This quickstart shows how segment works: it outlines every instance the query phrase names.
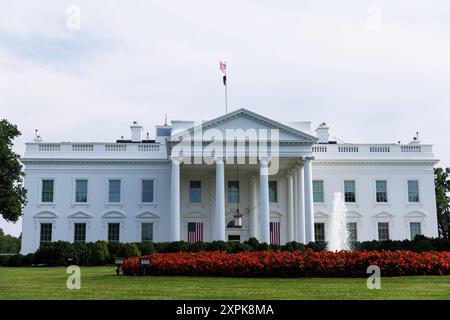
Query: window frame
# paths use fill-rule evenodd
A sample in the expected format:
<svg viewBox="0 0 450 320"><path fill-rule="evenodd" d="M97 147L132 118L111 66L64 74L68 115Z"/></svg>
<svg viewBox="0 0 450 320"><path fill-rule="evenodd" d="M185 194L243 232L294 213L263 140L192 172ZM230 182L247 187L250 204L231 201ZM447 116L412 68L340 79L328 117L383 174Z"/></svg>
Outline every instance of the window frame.
<svg viewBox="0 0 450 320"><path fill-rule="evenodd" d="M203 181L200 179L196 179L192 178L188 180L188 203L191 205L201 205L203 202ZM191 187L191 183L193 182L199 182L200 184L199 193L200 197L200 201L196 202L192 201L191 192L192 188Z"/></svg>
<svg viewBox="0 0 450 320"><path fill-rule="evenodd" d="M141 205L152 205L156 204L156 190L157 182L156 178L152 177L142 177L144 178L140 178L140 187L139 202ZM143 196L144 188L144 181L148 181L146 180L152 180L153 182L153 197L152 202L144 202Z"/></svg>
<svg viewBox="0 0 450 320"><path fill-rule="evenodd" d="M347 204L356 204L357 202L357 195L356 191L357 187L357 184L355 179L344 179L343 182L343 186L344 202ZM347 193L351 193L351 191L346 192L346 182L352 182L353 184L353 201L347 201Z"/></svg>
<svg viewBox="0 0 450 320"><path fill-rule="evenodd" d="M39 246L42 246L42 244L47 243L51 243L53 240L53 228L54 224L51 222L40 222L39 225ZM43 225L50 226L50 230L49 235L50 233L50 239L48 240L42 240L43 236L43 231L42 227Z"/></svg>
<svg viewBox="0 0 450 320"><path fill-rule="evenodd" d="M74 232L73 235L74 235L73 239L73 243L86 243L87 235L87 223L85 222L74 222L73 224L73 228ZM77 225L84 225L84 240L77 240Z"/></svg>
<svg viewBox="0 0 450 320"><path fill-rule="evenodd" d="M55 189L56 183L56 178L52 177L41 177L39 181L39 186L38 190L39 190L38 196L39 198L38 203L41 205L54 205L56 201L55 202L56 196L56 187ZM51 180L53 181L52 200L51 202L43 201L43 182L47 180Z"/></svg>
<svg viewBox="0 0 450 320"><path fill-rule="evenodd" d="M155 223L152 221L143 221L145 222L140 222L141 236L141 240L140 238L141 243L153 243L154 241L155 227ZM151 240L146 240L144 241L143 237L144 235L144 225L151 225Z"/></svg>
<svg viewBox="0 0 450 320"><path fill-rule="evenodd" d="M346 226L349 237L348 236L349 241L353 242L357 242L358 240L358 222L354 221L347 221L346 224ZM355 235L354 239L351 239L351 233L349 227L350 224L354 225L354 229Z"/></svg>
<svg viewBox="0 0 450 320"><path fill-rule="evenodd" d="M389 192L390 188L389 185L389 180L384 178L374 179L374 186L375 190L374 195L375 199L375 203L381 205L390 203L390 197L391 199ZM377 182L385 182L386 192L385 190L386 201L378 201L378 195L377 186Z"/></svg>
<svg viewBox="0 0 450 320"><path fill-rule="evenodd" d="M325 243L326 241L326 223L324 222L314 222L314 242ZM318 224L323 226L323 240L317 240L317 237L319 233L315 232L318 230L316 228Z"/></svg>
<svg viewBox="0 0 450 320"><path fill-rule="evenodd" d="M322 179L316 179L312 181L313 197L313 203L316 204L324 204L325 202L325 187L324 180ZM316 192L314 190L314 183L316 182L320 182L322 185L322 191L321 189L322 197L322 201L317 201L315 200L315 196Z"/></svg>
<svg viewBox="0 0 450 320"><path fill-rule="evenodd" d="M419 225L419 233L415 234L418 235L423 235L422 228L422 223L419 221L409 221L409 229L410 239L411 241L414 240L415 235L413 238L412 233L412 228L411 230L412 224L416 224Z"/></svg>
<svg viewBox="0 0 450 320"><path fill-rule="evenodd" d="M421 190L420 184L420 180L411 178L411 179L408 178L406 181L406 191L407 195L406 196L408 205L409 204L420 204L421 202L420 190ZM409 183L410 181L413 182L413 181L417 183L417 201L411 201L410 198Z"/></svg>
<svg viewBox="0 0 450 320"><path fill-rule="evenodd" d="M123 193L124 187L123 178L108 177L106 183L106 203L109 205L122 205L123 201ZM117 202L111 202L110 195L110 181L120 181L120 186L119 201Z"/></svg>
<svg viewBox="0 0 450 320"><path fill-rule="evenodd" d="M121 227L121 223L119 222L107 222L107 242L110 243L120 243L121 233L120 231ZM112 225L118 225L118 230L117 228L118 234L118 240L110 240L110 226Z"/></svg>
<svg viewBox="0 0 450 320"><path fill-rule="evenodd" d="M390 223L386 221L378 221L377 224L377 233L378 241L386 241L391 240ZM387 239L381 239L380 234L380 225L383 224L387 225Z"/></svg>
<svg viewBox="0 0 450 320"><path fill-rule="evenodd" d="M72 199L73 204L80 205L84 205L89 204L89 178L83 177L74 177L73 180L73 201ZM85 202L81 202L77 201L77 181L82 181L80 180L85 180L86 182L86 200Z"/></svg>
<svg viewBox="0 0 450 320"><path fill-rule="evenodd" d="M228 179L226 185L226 198L227 204L231 204L232 205L236 204L240 204L241 200L240 194L241 188L240 180L232 179ZM229 199L230 201L229 183L231 182L238 182L237 187L238 185L237 196L237 202L230 202Z"/></svg>
<svg viewBox="0 0 450 320"><path fill-rule="evenodd" d="M279 203L279 194L278 190L279 186L278 180L274 179L276 180L270 180L268 181L269 199L269 204L273 204L275 205ZM271 183L275 183L275 201L271 201L270 196L270 185Z"/></svg>

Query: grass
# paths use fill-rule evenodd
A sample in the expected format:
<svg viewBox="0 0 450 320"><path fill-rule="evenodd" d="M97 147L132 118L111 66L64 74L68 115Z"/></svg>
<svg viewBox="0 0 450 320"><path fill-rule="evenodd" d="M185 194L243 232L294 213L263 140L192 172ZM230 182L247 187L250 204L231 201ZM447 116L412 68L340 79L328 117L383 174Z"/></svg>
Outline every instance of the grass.
<svg viewBox="0 0 450 320"><path fill-rule="evenodd" d="M269 278L231 278L209 277L156 277L152 276L140 277L116 276L114 266L107 267L81 267L81 290L70 290L66 288L66 281L69 275L64 268L59 267L51 268L0 268L0 299L158 299L294 299L450 299L450 276L425 276L382 278L381 283L381 290L367 290L365 278L297 278L293 279Z"/></svg>

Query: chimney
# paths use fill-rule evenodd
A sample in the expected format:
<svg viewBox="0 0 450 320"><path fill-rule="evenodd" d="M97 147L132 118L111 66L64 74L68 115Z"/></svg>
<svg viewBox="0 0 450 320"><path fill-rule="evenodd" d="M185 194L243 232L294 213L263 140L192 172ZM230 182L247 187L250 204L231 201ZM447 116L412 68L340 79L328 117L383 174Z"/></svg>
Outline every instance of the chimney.
<svg viewBox="0 0 450 320"><path fill-rule="evenodd" d="M141 134L143 129L142 126L139 125L137 121L134 121L132 125L130 126L131 130L131 138L132 142L141 142Z"/></svg>
<svg viewBox="0 0 450 320"><path fill-rule="evenodd" d="M329 141L329 132L328 134L329 128L325 122L324 122L320 124L315 131L318 139L318 143L328 143Z"/></svg>

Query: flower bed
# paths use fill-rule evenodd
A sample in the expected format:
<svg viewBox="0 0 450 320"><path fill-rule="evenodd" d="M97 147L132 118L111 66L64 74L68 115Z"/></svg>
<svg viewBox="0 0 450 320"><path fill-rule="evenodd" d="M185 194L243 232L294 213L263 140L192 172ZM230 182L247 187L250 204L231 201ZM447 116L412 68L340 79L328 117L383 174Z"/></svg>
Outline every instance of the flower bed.
<svg viewBox="0 0 450 320"><path fill-rule="evenodd" d="M450 252L428 252L418 253L410 251L377 251L355 252L348 251L334 252L316 252L309 250L289 252L283 251L244 252L232 254L221 252L178 253L156 254L145 256L151 263L145 267L145 275L201 275L247 277L290 277L313 276L342 277L356 277L367 276L367 267L371 265L379 265L382 276L427 275L450 275ZM144 275L144 267L139 264L139 258L130 258L125 261L121 268L125 275Z"/></svg>

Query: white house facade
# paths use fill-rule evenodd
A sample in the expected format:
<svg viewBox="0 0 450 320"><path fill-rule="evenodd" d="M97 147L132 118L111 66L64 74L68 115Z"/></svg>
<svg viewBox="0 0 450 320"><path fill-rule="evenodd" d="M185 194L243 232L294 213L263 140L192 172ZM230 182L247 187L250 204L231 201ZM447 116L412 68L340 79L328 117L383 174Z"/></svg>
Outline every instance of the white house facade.
<svg viewBox="0 0 450 320"><path fill-rule="evenodd" d="M26 151L22 161L25 166L25 186L28 191L28 202L24 210L22 240L22 253L35 252L41 243L52 241L89 242L100 240L115 242L209 241L218 240L242 242L253 236L266 243L327 241L329 221L333 211L333 197L338 192L342 193L347 206L347 227L352 240L410 239L419 234L437 237L437 224L433 167L437 163L430 145L421 144L417 138L408 144L343 144L330 141L326 124L322 124L312 133L310 122L281 123L244 109L240 109L207 122L172 121L170 125L157 126L154 140L142 137L142 127L135 122L131 127L131 139L108 142L45 142L37 136L33 143L26 143Z"/></svg>

